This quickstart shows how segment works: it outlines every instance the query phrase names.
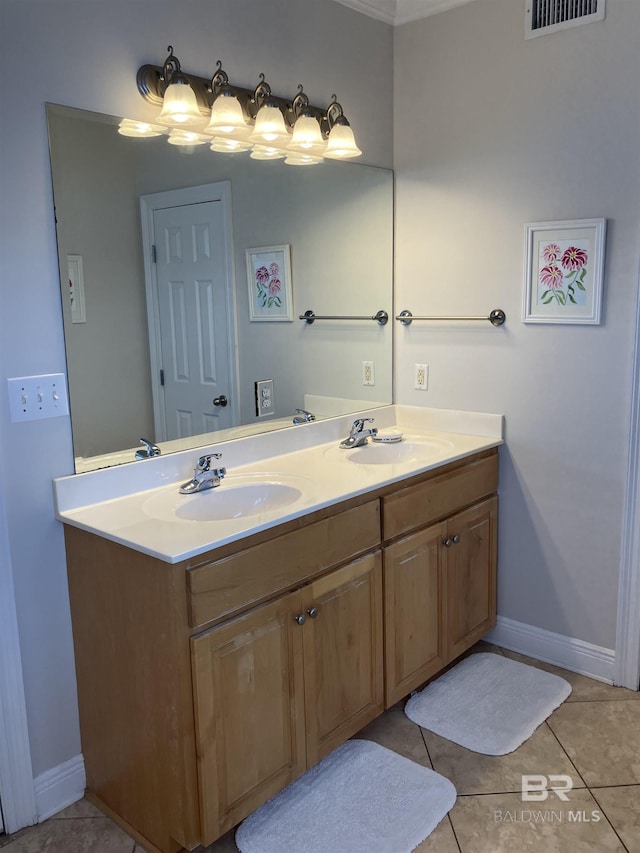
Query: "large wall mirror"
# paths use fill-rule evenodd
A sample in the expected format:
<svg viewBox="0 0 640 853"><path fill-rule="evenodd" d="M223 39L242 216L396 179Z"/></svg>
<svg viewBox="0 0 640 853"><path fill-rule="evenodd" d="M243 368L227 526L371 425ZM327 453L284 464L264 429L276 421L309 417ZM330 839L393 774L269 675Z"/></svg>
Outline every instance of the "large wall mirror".
<svg viewBox="0 0 640 853"><path fill-rule="evenodd" d="M380 309L392 314L393 173L360 164L329 161L308 168L211 152L207 144L187 151L168 144L166 138L133 139L117 134L118 118L47 104L71 412L77 472L133 460L141 436L159 445L163 453L291 425L297 409L311 411L319 419L392 402L392 323L350 319L316 320L312 325L298 319L307 310L332 318L373 317ZM273 380L268 405L259 409L255 383ZM267 307L264 295L278 297Z"/></svg>

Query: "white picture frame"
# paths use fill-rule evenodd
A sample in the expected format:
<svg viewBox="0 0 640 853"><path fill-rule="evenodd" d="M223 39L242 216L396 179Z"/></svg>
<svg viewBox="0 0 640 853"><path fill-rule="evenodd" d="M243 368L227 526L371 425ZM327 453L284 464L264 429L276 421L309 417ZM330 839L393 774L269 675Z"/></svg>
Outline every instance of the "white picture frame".
<svg viewBox="0 0 640 853"><path fill-rule="evenodd" d="M248 278L250 322L274 321L279 322L293 322L293 306L290 255L290 245L284 245L252 248L246 249L247 274Z"/></svg>
<svg viewBox="0 0 640 853"><path fill-rule="evenodd" d="M600 324L602 300L606 219L589 219L530 223L525 226L525 258L523 322L543 324Z"/></svg>

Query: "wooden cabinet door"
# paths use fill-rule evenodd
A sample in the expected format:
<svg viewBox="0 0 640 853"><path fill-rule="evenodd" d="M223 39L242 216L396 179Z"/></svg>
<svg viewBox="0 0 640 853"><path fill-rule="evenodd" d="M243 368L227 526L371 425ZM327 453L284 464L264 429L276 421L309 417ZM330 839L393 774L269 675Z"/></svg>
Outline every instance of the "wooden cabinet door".
<svg viewBox="0 0 640 853"><path fill-rule="evenodd" d="M475 505L451 518L446 529L449 540L453 542L446 550L447 643L447 659L451 660L457 657L494 627L496 619L497 510L497 498L493 497Z"/></svg>
<svg viewBox="0 0 640 853"><path fill-rule="evenodd" d="M380 551L362 558L313 582L305 591L305 611L307 619L303 632L304 642L304 672L306 707L307 762L310 767L383 711L382 567Z"/></svg>
<svg viewBox="0 0 640 853"><path fill-rule="evenodd" d="M303 662L303 627L294 620L302 610L301 592L295 592L191 639L202 834L202 843L206 845L230 828L305 770Z"/></svg>
<svg viewBox="0 0 640 853"><path fill-rule="evenodd" d="M385 549L385 626L386 706L389 707L436 673L445 665L444 590L442 563L443 541L446 535L446 523L440 523L398 541Z"/></svg>

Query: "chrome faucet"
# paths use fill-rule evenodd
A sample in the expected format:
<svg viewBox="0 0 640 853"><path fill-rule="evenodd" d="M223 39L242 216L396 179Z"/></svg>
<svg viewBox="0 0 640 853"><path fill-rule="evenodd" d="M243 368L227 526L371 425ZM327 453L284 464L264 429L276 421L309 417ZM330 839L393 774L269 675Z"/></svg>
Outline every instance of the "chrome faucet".
<svg viewBox="0 0 640 853"><path fill-rule="evenodd" d="M296 412L297 413L293 418L293 424L299 424L311 422L316 421L316 416L312 413L306 410L297 407Z"/></svg>
<svg viewBox="0 0 640 853"><path fill-rule="evenodd" d="M341 442L339 446L346 449L358 447L365 445L370 437L376 436L378 431L376 427L368 428L364 428L365 423L369 422L373 423L374 418L359 418L354 421L350 430L349 436Z"/></svg>
<svg viewBox="0 0 640 853"><path fill-rule="evenodd" d="M190 494L217 487L226 474L226 468L222 467L217 468L212 466L213 460L221 459L222 453L213 453L213 454L202 456L197 460L194 472L194 477L180 486L179 491L180 494Z"/></svg>
<svg viewBox="0 0 640 853"><path fill-rule="evenodd" d="M159 447L148 440L144 438L140 438L140 444L145 446L135 451L135 460L147 459L161 455L161 451Z"/></svg>

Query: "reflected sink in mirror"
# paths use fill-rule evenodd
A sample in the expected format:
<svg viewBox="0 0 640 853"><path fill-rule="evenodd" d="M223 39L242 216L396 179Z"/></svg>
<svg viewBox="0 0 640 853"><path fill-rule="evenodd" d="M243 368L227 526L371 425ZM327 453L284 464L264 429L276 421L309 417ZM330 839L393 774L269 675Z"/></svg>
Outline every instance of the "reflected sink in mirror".
<svg viewBox="0 0 640 853"><path fill-rule="evenodd" d="M332 448L332 452L338 453L347 461L358 464L369 465L388 465L426 462L434 460L453 447L453 442L446 439L435 438L423 439L411 439L398 442L389 443L381 442L369 442L361 447L349 449L337 448Z"/></svg>
<svg viewBox="0 0 640 853"><path fill-rule="evenodd" d="M187 496L179 494L177 486L163 490L147 499L143 505L143 513L151 518L165 521L210 522L252 517L282 510L302 500L304 495L309 496L309 482L301 478L271 476L261 477L249 475L231 475L222 480L221 485Z"/></svg>

